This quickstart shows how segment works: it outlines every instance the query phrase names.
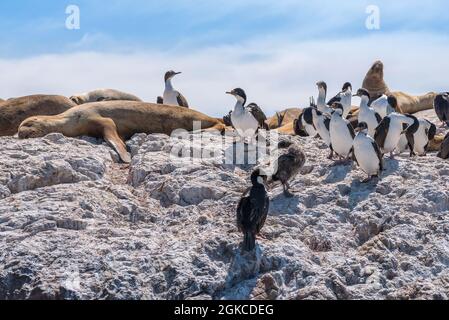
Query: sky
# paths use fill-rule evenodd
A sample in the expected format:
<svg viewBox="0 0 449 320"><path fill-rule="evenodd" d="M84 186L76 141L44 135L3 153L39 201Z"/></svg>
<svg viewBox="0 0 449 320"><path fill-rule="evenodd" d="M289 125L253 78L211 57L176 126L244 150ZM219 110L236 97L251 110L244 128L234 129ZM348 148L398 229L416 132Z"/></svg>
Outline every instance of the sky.
<svg viewBox="0 0 449 320"><path fill-rule="evenodd" d="M379 59L385 63L385 78L391 89L417 94L433 91L449 91L449 15L446 1L387 0L348 0L344 1L316 0L239 1L231 0L173 0L169 1L133 0L42 0L18 0L0 2L0 98L7 98L39 93L71 95L99 88L115 88L135 94L152 103L164 90L163 74L170 69L184 72L174 80L174 87L184 94L193 108L214 116L226 114L234 105L233 97L226 96L224 92L240 86L247 92L249 102L256 102L269 114L287 107L306 106L310 96L316 95L316 81L323 80L328 83L330 94L336 93L346 81L352 82L354 87L359 87L371 63ZM73 30L66 28L66 7L76 5L80 12L80 29ZM379 28L367 28L367 20L373 21L373 6L378 9Z"/></svg>

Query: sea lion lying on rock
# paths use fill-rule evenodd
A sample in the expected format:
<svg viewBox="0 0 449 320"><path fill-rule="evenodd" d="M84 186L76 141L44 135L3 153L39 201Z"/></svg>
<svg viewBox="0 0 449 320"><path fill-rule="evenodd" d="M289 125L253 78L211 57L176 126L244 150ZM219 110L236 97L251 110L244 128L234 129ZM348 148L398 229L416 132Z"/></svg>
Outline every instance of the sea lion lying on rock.
<svg viewBox="0 0 449 320"><path fill-rule="evenodd" d="M195 121L201 122L201 129L215 129L223 131L225 127L221 122L197 111L181 107L129 101L111 101L93 103L77 106L61 114L54 116L39 116L26 119L19 127L19 138L24 139L41 137L54 132L61 133L68 137L89 136L104 138L112 148L117 151L122 161L126 163L131 162L131 158L127 151L124 141L130 138L137 133L160 133L170 135L175 129L183 129L189 131L195 130L193 126Z"/></svg>
<svg viewBox="0 0 449 320"><path fill-rule="evenodd" d="M275 113L277 114L273 116L269 118L268 118L266 122L270 130L280 128L287 124L291 123L301 115L303 111L303 109L297 108L290 108L285 110Z"/></svg>
<svg viewBox="0 0 449 320"><path fill-rule="evenodd" d="M54 115L62 113L77 105L66 97L54 95L32 95L8 100L0 103L0 136L12 136L16 134L21 122L30 117L38 115Z"/></svg>
<svg viewBox="0 0 449 320"><path fill-rule="evenodd" d="M74 102L79 105L87 103L105 101L123 100L124 101L137 101L141 102L141 99L131 94L112 89L98 89L87 93L71 96L70 99Z"/></svg>
<svg viewBox="0 0 449 320"><path fill-rule="evenodd" d="M376 61L368 71L362 85L370 94L370 102L374 101L384 94L388 95L392 95L396 97L398 102L398 106L401 112L411 114L433 108L433 102L437 94L433 92L420 96L415 96L399 91L391 92L384 80L384 64L380 61Z"/></svg>

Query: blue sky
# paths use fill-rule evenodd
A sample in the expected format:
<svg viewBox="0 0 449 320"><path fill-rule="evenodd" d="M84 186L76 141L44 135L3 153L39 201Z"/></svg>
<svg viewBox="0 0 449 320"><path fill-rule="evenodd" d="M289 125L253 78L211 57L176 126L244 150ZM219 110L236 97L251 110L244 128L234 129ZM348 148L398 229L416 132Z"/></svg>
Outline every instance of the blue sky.
<svg viewBox="0 0 449 320"><path fill-rule="evenodd" d="M160 82L161 75L167 69L177 68L185 72L177 81L178 86L200 110L218 114L224 108L233 105L228 97L222 97L221 92L236 86L244 86L254 99L272 112L283 106L296 105L308 101L308 95L314 94L314 83L318 80L327 80L335 91L346 79L357 83L363 77L371 62L377 59L385 60L391 83L399 89L421 93L432 90L447 89L448 84L441 75L434 77L435 73L449 71L448 62L436 59L446 53L449 40L449 17L446 1L372 1L334 1L326 0L304 1L283 0L273 1L195 0L150 1L136 0L84 0L72 1L50 0L44 1L19 0L0 2L0 68L16 75L0 78L0 97L35 93L35 91L67 94L102 87L120 86L150 100L162 90ZM81 30L67 30L65 26L65 8L70 4L78 5L81 12ZM381 30L367 30L364 23L368 16L365 11L368 5L376 5L380 8ZM420 67L419 72L427 71L433 75L423 75L423 81L416 79L418 70L404 78L404 71L423 63L430 63L431 67ZM47 70L48 78L36 81L36 76L43 77L42 70ZM60 81L70 72L70 80ZM81 71L73 65L83 66Z"/></svg>

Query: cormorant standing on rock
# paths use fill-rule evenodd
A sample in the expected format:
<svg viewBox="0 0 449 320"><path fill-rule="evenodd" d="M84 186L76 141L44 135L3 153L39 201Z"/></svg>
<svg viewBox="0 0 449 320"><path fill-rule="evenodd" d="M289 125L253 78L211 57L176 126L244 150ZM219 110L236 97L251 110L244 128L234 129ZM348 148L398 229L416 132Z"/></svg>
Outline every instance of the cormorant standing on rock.
<svg viewBox="0 0 449 320"><path fill-rule="evenodd" d="M244 251L251 251L255 248L256 240L256 235L259 234L266 221L269 209L269 198L265 186L267 178L258 168L252 173L251 177L252 187L244 194L239 203L237 209L237 225L239 230L244 234L243 247ZM249 195L247 198L246 196L249 190Z"/></svg>
<svg viewBox="0 0 449 320"><path fill-rule="evenodd" d="M279 181L283 184L284 194L287 197L293 197L293 194L289 190L289 181L293 179L299 172L304 165L306 161L305 155L302 151L298 146L294 145L295 146L291 146L286 154L280 156L277 161L277 170L271 179L274 181Z"/></svg>

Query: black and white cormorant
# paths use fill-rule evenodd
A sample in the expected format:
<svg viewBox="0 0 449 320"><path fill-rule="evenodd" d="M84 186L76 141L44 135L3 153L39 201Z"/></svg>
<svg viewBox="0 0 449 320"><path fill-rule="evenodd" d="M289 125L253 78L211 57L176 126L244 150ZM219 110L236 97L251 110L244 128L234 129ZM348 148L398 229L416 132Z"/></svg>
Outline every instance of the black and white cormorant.
<svg viewBox="0 0 449 320"><path fill-rule="evenodd" d="M269 199L265 185L268 178L258 169L252 173L251 178L252 187L242 196L237 208L237 223L238 229L242 232L244 237L243 242L243 249L248 252L251 251L255 248L256 240L256 235L259 234L265 223L269 209ZM247 197L248 192L249 190L249 194Z"/></svg>
<svg viewBox="0 0 449 320"><path fill-rule="evenodd" d="M163 104L184 107L189 108L189 105L185 97L179 92L174 89L172 84L172 80L176 75L181 74L181 72L169 71L165 74L165 90L163 96L163 101L162 99ZM159 103L159 98L158 101Z"/></svg>

